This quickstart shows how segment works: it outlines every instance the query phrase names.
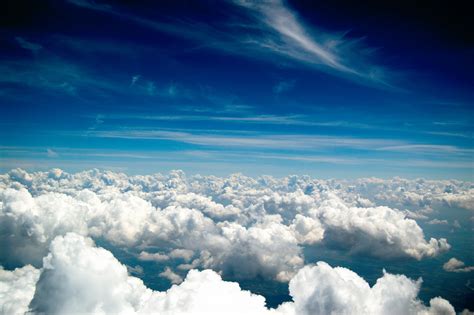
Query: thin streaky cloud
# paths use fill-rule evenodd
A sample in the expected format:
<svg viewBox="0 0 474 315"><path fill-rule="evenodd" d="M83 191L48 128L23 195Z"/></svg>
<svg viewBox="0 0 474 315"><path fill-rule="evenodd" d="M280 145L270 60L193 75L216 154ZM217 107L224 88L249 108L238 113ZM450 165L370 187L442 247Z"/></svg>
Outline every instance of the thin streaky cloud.
<svg viewBox="0 0 474 315"><path fill-rule="evenodd" d="M408 144L410 145L405 145L389 146L380 148L377 150L384 151L391 151L406 152L429 153L439 153L437 152L446 153L459 153L472 154L474 153L474 149L468 148L461 148L456 146L450 145L445 145L423 144Z"/></svg>
<svg viewBox="0 0 474 315"><path fill-rule="evenodd" d="M261 37L246 41L263 49L306 64L322 65L337 73L346 75L354 79L363 79L381 84L387 87L393 87L388 81L389 71L368 61L368 56L361 52L368 49L361 47L361 39L348 39L345 33L333 33L319 29L313 25L307 25L299 19L297 14L290 9L283 1L279 0L255 2L242 0L237 0L233 2L247 9L255 17L260 28Z"/></svg>
<svg viewBox="0 0 474 315"><path fill-rule="evenodd" d="M122 114L110 114L101 116L105 119L123 119L167 121L223 121L233 123L275 124L285 125L306 126L335 127L362 129L373 129L378 127L368 124L341 120L333 121L311 121L312 116L304 115L265 115L243 116L221 116L199 115L144 115Z"/></svg>
<svg viewBox="0 0 474 315"><path fill-rule="evenodd" d="M388 82L389 70L371 63L363 52L369 49L362 47L360 39L348 39L344 33L332 33L318 29L314 26L309 27L300 21L297 16L284 2L279 0L258 2L240 1L233 1L235 7L240 8L239 18L246 16L246 20L239 23L231 23L222 25L212 25L200 22L193 23L180 21L169 22L159 22L133 14L123 12L111 5L97 3L85 0L67 0L72 4L85 8L110 14L119 18L128 20L144 27L201 43L203 48L217 49L230 54L244 55L251 58L269 60L268 55L283 57L306 65L323 66L322 70L335 74L342 74L361 83L360 79L387 87L394 87ZM233 32L238 24L239 33Z"/></svg>
<svg viewBox="0 0 474 315"><path fill-rule="evenodd" d="M403 167L440 168L438 167L457 169L470 169L474 166L474 162L470 161L437 161L418 159L402 159L404 160L391 159L361 158L359 159L351 157L351 155L334 156L322 155L318 156L312 155L307 156L284 154L271 154L273 155L265 154L266 155L256 154L251 157L261 159L270 159L285 160L305 162L316 163L324 163L344 165L381 165ZM250 155L236 154L235 156L246 157L247 159Z"/></svg>
<svg viewBox="0 0 474 315"><path fill-rule="evenodd" d="M340 63L337 56L326 47L317 42L308 35L293 13L289 9L284 6L282 2L278 1L261 2L237 1L236 3L250 9L261 13L260 19L266 26L278 33L288 46L285 50L282 46L274 48L279 52L285 52L293 58L304 58L303 56L296 53L297 51L292 49L296 46L309 53L314 57L313 59L335 69L345 72L356 72Z"/></svg>
<svg viewBox="0 0 474 315"><path fill-rule="evenodd" d="M451 137L455 137L472 139L474 138L473 133L467 134L469 133L451 132L444 132L430 131L428 132L424 132L427 134L443 136Z"/></svg>
<svg viewBox="0 0 474 315"><path fill-rule="evenodd" d="M95 131L87 133L87 136L106 138L139 139L155 139L170 140L198 145L232 147L248 147L290 149L312 149L334 147L360 149L364 150L387 146L403 145L407 143L402 141L387 139L371 139L344 137L318 136L313 136L305 134L260 135L243 135L217 134L215 131L211 133L193 133L182 131L158 130L111 130L107 131Z"/></svg>
<svg viewBox="0 0 474 315"><path fill-rule="evenodd" d="M42 49L43 47L42 45L35 43L25 39L22 37L15 37L15 39L20 46L24 49L29 50L34 53L36 53Z"/></svg>
<svg viewBox="0 0 474 315"><path fill-rule="evenodd" d="M217 150L185 150L173 152L149 151L136 151L132 153L125 151L88 148L81 149L62 147L53 149L57 155L55 160L56 166L69 165L74 161L76 161L78 156L87 157L92 161L95 157L97 162L103 161L103 158L116 162L122 160L124 161L124 165L133 160L146 162L149 161L178 161L185 162L188 157L192 157L195 162L201 161L211 163L214 161L232 163L230 162L244 159L248 161L263 160L286 161L300 162L316 164L351 165L375 165L397 167L441 168L456 169L469 169L473 167L474 162L470 161L449 160L437 161L418 159L390 159L368 158L356 158L349 154L336 155L326 154L316 154L305 155L289 153L281 153L263 154L257 151L249 151L245 153L223 151ZM6 157L1 159L5 165L22 165L26 167L31 167L38 165L39 161L46 162L43 148L19 147L1 147Z"/></svg>

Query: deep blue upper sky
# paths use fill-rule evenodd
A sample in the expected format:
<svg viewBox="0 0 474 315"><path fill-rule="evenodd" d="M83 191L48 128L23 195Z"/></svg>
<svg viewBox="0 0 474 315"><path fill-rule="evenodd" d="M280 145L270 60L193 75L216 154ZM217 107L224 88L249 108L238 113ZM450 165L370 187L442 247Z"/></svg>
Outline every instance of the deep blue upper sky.
<svg viewBox="0 0 474 315"><path fill-rule="evenodd" d="M474 179L473 162L474 41L469 12L463 5L429 1L386 4L377 1L354 4L350 1L287 1L254 2L250 1L104 1L71 0L67 1L8 1L2 5L0 48L0 169L21 167L33 170L57 167L72 171L95 167L124 170L129 173L146 173L179 168L191 173L218 174L241 172L250 175L270 174L278 176L295 173L324 177L400 176L410 177Z"/></svg>

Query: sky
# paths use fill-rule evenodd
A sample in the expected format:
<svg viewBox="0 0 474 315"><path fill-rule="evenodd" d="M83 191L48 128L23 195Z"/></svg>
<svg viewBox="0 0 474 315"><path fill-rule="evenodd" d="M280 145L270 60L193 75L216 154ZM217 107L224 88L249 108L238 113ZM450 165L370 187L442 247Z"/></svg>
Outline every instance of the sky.
<svg viewBox="0 0 474 315"><path fill-rule="evenodd" d="M4 2L0 20L0 170L6 171L17 167L34 171L57 167L70 171L98 168L140 174L182 169L188 173L224 175L240 172L250 176L304 174L322 178L393 177L473 180L473 75L474 67L472 22L464 5L433 1L384 3L369 0L363 4L344 1L314 3L310 1L142 1L138 2L73 0L65 1L20 1Z"/></svg>

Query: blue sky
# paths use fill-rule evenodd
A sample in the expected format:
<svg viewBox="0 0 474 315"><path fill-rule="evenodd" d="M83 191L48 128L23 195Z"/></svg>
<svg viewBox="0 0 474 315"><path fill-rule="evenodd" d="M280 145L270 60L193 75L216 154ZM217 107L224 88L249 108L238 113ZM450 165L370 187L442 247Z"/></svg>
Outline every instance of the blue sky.
<svg viewBox="0 0 474 315"><path fill-rule="evenodd" d="M473 179L473 40L465 8L432 4L430 13L403 2L386 6L375 2L355 5L344 1L314 4L307 1L282 1L162 2L146 1L138 3L72 0L38 2L23 1L7 4L1 24L0 103L0 169L5 170L17 167L33 170L57 167L72 171L97 167L135 173L146 173L182 169L190 173L225 175L237 171L249 175L269 174L279 176L296 173L322 177L412 177Z"/></svg>

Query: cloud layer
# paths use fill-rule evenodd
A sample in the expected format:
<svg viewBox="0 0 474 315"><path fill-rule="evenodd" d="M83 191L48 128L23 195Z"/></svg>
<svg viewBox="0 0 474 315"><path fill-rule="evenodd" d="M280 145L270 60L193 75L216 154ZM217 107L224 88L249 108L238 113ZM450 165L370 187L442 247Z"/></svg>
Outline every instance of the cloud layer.
<svg viewBox="0 0 474 315"><path fill-rule="evenodd" d="M251 279L258 276L287 282L304 264L303 246L320 245L344 249L354 254L370 255L384 259L407 257L417 259L432 257L449 250L450 246L445 239L425 239L423 231L415 220L407 218L406 212L385 205L415 204L413 214L424 210L442 197L452 203L463 205L466 194L462 186L454 188L457 192L429 198L425 195L422 203L414 197L416 193L384 190L384 194L378 191L374 180L368 180L355 190L349 183L317 180L306 177L289 177L278 180L270 177L255 179L237 175L226 178L196 176L188 178L178 170L167 175L133 176L110 172L90 171L70 175L58 169L47 172L30 173L17 169L0 177L0 210L1 226L0 243L5 250L0 253L0 262L4 265L14 267L32 264L39 267L51 241L57 236L70 232L105 240L115 246L139 250L135 254L141 260L177 263L179 270L185 271L194 268L210 268L226 276ZM369 192L374 197L367 199Z"/></svg>
<svg viewBox="0 0 474 315"><path fill-rule="evenodd" d="M188 177L181 171L173 171L166 175L128 176L124 174L94 170L73 174L57 169L46 172L27 173L19 168L0 176L0 264L11 271L1 269L0 301L3 313L22 313L29 308L35 311L56 314L72 312L119 313L201 314L211 312L261 314L292 314L361 313L453 314L453 307L445 300L436 297L426 307L417 297L422 282L386 273L372 287L358 275L345 268L334 268L323 262L306 261L303 252L304 247L318 246L342 249L348 254L370 256L382 259L423 259L436 256L451 248L446 239L427 239L417 220L434 220L440 206L459 208L467 214L471 211L472 184L458 181L433 181L396 179L320 180L304 176L250 178L237 174L225 178L199 175ZM138 279L129 275L126 268L108 250L94 246L94 239L125 250L139 261L154 262L163 267L157 275L176 285L166 292L151 291ZM276 309L266 309L264 297L241 290L237 284L222 279L254 279L259 278L288 282L293 302L284 303ZM447 271L457 271L465 267L451 260L444 266ZM128 267L128 272L144 272L139 267Z"/></svg>
<svg viewBox="0 0 474 315"><path fill-rule="evenodd" d="M423 231L415 220L407 218L406 212L385 205L407 204L407 196L413 200L414 191L403 193L384 190L385 195L373 188L375 180L366 180L357 191L346 182L323 181L293 176L281 179L266 177L254 179L239 175L226 178L195 176L188 178L179 170L168 175L128 176L124 174L94 170L70 175L58 169L47 172L28 173L18 169L0 176L0 218L1 226L0 243L5 250L0 253L0 261L4 266L15 267L31 264L39 267L53 238L69 232L104 240L115 246L136 250L137 259L173 263L182 272L195 268L211 268L226 277L250 279L259 276L286 282L304 265L303 246L319 245L346 249L349 253L366 255L387 259L405 257L418 259L435 256L451 248L446 239L425 239ZM467 195L461 186L456 194L450 194L448 201L462 205ZM429 205L438 201L439 196L428 199L424 195L424 202ZM366 190L372 192L372 200L367 199ZM420 211L426 211L423 203ZM386 182L379 186L388 187Z"/></svg>
<svg viewBox="0 0 474 315"><path fill-rule="evenodd" d="M95 247L92 240L73 233L69 233L64 236L58 236L51 242L49 254L44 258L42 270L37 270L30 266L10 272L3 272L1 285L9 288L21 285L25 294L17 296L15 301L19 311L29 309L32 313L63 314L87 313L92 314L279 314L382 314L455 314L453 307L445 300L441 298L431 299L429 308L416 299L422 281L411 280L401 275L394 275L385 273L372 288L355 273L345 268L334 268L323 262L302 268L290 282L290 293L294 301L282 304L276 309L266 309L264 297L240 289L237 283L223 281L218 274L210 270L199 271L191 270L182 284L173 286L166 292L153 291L145 287L142 281L127 274L127 268L123 265L109 252L102 248ZM0 295L1 312L7 315L10 296ZM15 290L9 290L10 294L14 294Z"/></svg>

